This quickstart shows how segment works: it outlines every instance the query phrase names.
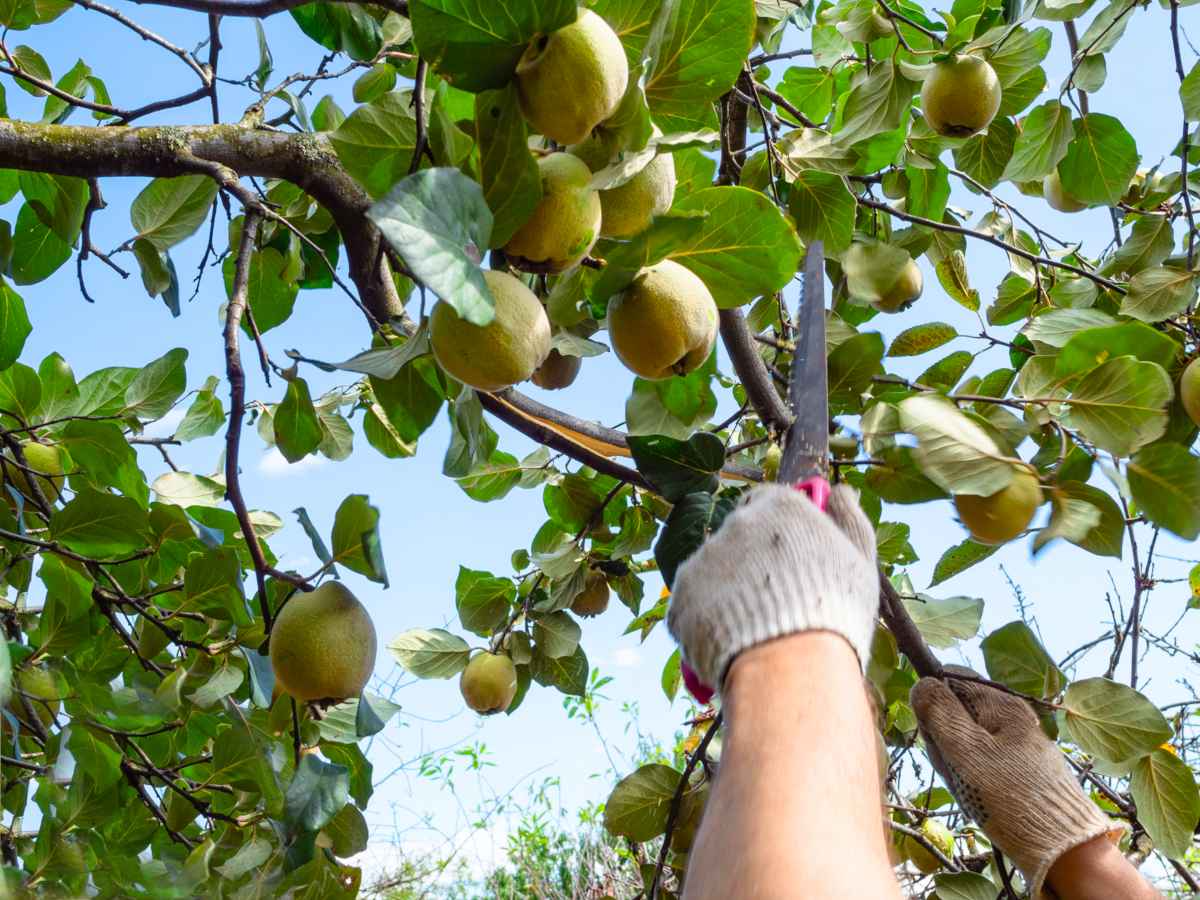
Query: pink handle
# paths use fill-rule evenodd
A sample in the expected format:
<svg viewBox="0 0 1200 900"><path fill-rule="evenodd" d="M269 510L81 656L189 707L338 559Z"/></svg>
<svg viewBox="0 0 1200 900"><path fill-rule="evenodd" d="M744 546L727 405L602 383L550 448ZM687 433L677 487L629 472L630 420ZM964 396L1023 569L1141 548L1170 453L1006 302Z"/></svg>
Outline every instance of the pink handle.
<svg viewBox="0 0 1200 900"><path fill-rule="evenodd" d="M826 511L831 491L831 484L823 477L817 475L795 484L793 488L806 494L818 509L822 512Z"/></svg>
<svg viewBox="0 0 1200 900"><path fill-rule="evenodd" d="M822 512L826 511L831 491L831 485L824 477L814 476L795 484L794 489L806 494L817 508ZM681 664L682 678L689 693L701 704L708 704L716 692L714 688L704 683L684 660Z"/></svg>

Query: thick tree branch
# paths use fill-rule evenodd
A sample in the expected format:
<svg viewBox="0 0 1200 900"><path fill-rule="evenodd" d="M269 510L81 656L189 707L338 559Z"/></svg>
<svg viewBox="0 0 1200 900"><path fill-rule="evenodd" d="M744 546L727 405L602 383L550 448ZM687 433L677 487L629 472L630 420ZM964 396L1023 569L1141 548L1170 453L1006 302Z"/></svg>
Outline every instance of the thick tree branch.
<svg viewBox="0 0 1200 900"><path fill-rule="evenodd" d="M122 127L99 128L40 124L2 119L0 123L0 167L87 178L119 176L175 176L198 173L212 175L214 163L240 177L254 176L286 180L299 186L330 211L346 245L350 273L364 305L376 321L385 322L403 310L392 279L390 267L382 258L380 233L364 214L372 201L359 185L343 170L325 134L286 134L233 125Z"/></svg>

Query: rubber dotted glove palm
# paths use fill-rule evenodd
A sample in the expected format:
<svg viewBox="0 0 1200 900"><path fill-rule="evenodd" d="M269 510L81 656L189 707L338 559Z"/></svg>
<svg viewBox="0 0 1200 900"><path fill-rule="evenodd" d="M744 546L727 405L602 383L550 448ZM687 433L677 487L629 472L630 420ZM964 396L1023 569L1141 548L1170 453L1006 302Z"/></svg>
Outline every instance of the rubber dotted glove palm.
<svg viewBox="0 0 1200 900"><path fill-rule="evenodd" d="M866 665L878 604L878 579L873 528L860 509L855 491L844 485L833 488L825 513L820 511L804 493L784 485L768 484L752 490L712 537L677 569L668 618L668 629L680 644L684 661L704 685L719 686L736 655L763 642L797 632L823 629L843 636ZM692 690L703 701L703 692Z"/></svg>
<svg viewBox="0 0 1200 900"><path fill-rule="evenodd" d="M1120 839L1124 827L1104 814L1081 789L1060 749L1043 733L1036 715L1025 700L983 684L953 678L941 679L925 677L911 690L911 701L930 759L966 813L981 826L992 842L1020 868L1034 900L1052 896L1044 892L1044 882L1051 867L1064 852L1104 834L1114 841ZM947 666L949 672L979 677L967 668Z"/></svg>

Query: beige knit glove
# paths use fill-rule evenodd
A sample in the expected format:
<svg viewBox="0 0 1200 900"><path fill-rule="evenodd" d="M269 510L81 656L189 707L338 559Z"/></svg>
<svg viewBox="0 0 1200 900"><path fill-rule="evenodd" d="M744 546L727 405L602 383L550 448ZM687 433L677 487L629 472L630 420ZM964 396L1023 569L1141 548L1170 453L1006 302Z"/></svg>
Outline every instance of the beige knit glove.
<svg viewBox="0 0 1200 900"><path fill-rule="evenodd" d="M826 512L820 512L806 495L786 485L766 484L751 491L716 532L676 573L668 619L669 630L681 645L683 658L705 684L719 687L731 662L740 652L777 637L808 630L823 630L843 635L866 666L879 598L874 531L860 508L854 490L844 485L833 488Z"/></svg>
<svg viewBox="0 0 1200 900"><path fill-rule="evenodd" d="M1116 842L1125 828L1104 814L1081 789L1060 749L1042 732L1036 715L1025 700L976 682L925 677L911 690L911 701L930 759L965 812L980 825L991 841L1021 869L1034 900L1050 897L1043 887L1050 868L1064 852L1104 834ZM967 668L948 666L948 671L976 675Z"/></svg>

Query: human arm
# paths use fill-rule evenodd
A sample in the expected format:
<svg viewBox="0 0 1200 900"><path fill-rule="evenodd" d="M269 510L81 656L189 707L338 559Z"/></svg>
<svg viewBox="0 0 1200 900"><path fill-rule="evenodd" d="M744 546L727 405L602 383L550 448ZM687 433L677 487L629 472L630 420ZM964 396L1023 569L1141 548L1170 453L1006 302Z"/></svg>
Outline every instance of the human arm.
<svg viewBox="0 0 1200 900"><path fill-rule="evenodd" d="M719 771L691 854L683 893L686 900L801 897L822 900L847 897L898 898L900 894L889 862L881 812L878 742L857 659L849 644L837 634L808 630L770 641L739 654L730 668L723 687L726 727Z"/></svg>
<svg viewBox="0 0 1200 900"><path fill-rule="evenodd" d="M1035 900L1056 896L1062 900L1146 900L1160 896L1121 855L1114 844L1125 828L1102 812L1076 782L1059 748L1043 733L1032 709L1023 699L974 681L951 677L945 679L923 678L912 690L912 704L931 760L968 815L979 823L992 842L1019 866ZM974 673L949 666L950 675Z"/></svg>
<svg viewBox="0 0 1200 900"><path fill-rule="evenodd" d="M900 897L889 861L883 825L877 737L861 671L871 638L878 601L873 532L850 488L836 487L825 515L798 491L773 484L753 491L701 550L681 566L676 577L668 623L690 665L705 683L721 687L727 728L715 785L691 853L684 894L686 900L781 898Z"/></svg>

